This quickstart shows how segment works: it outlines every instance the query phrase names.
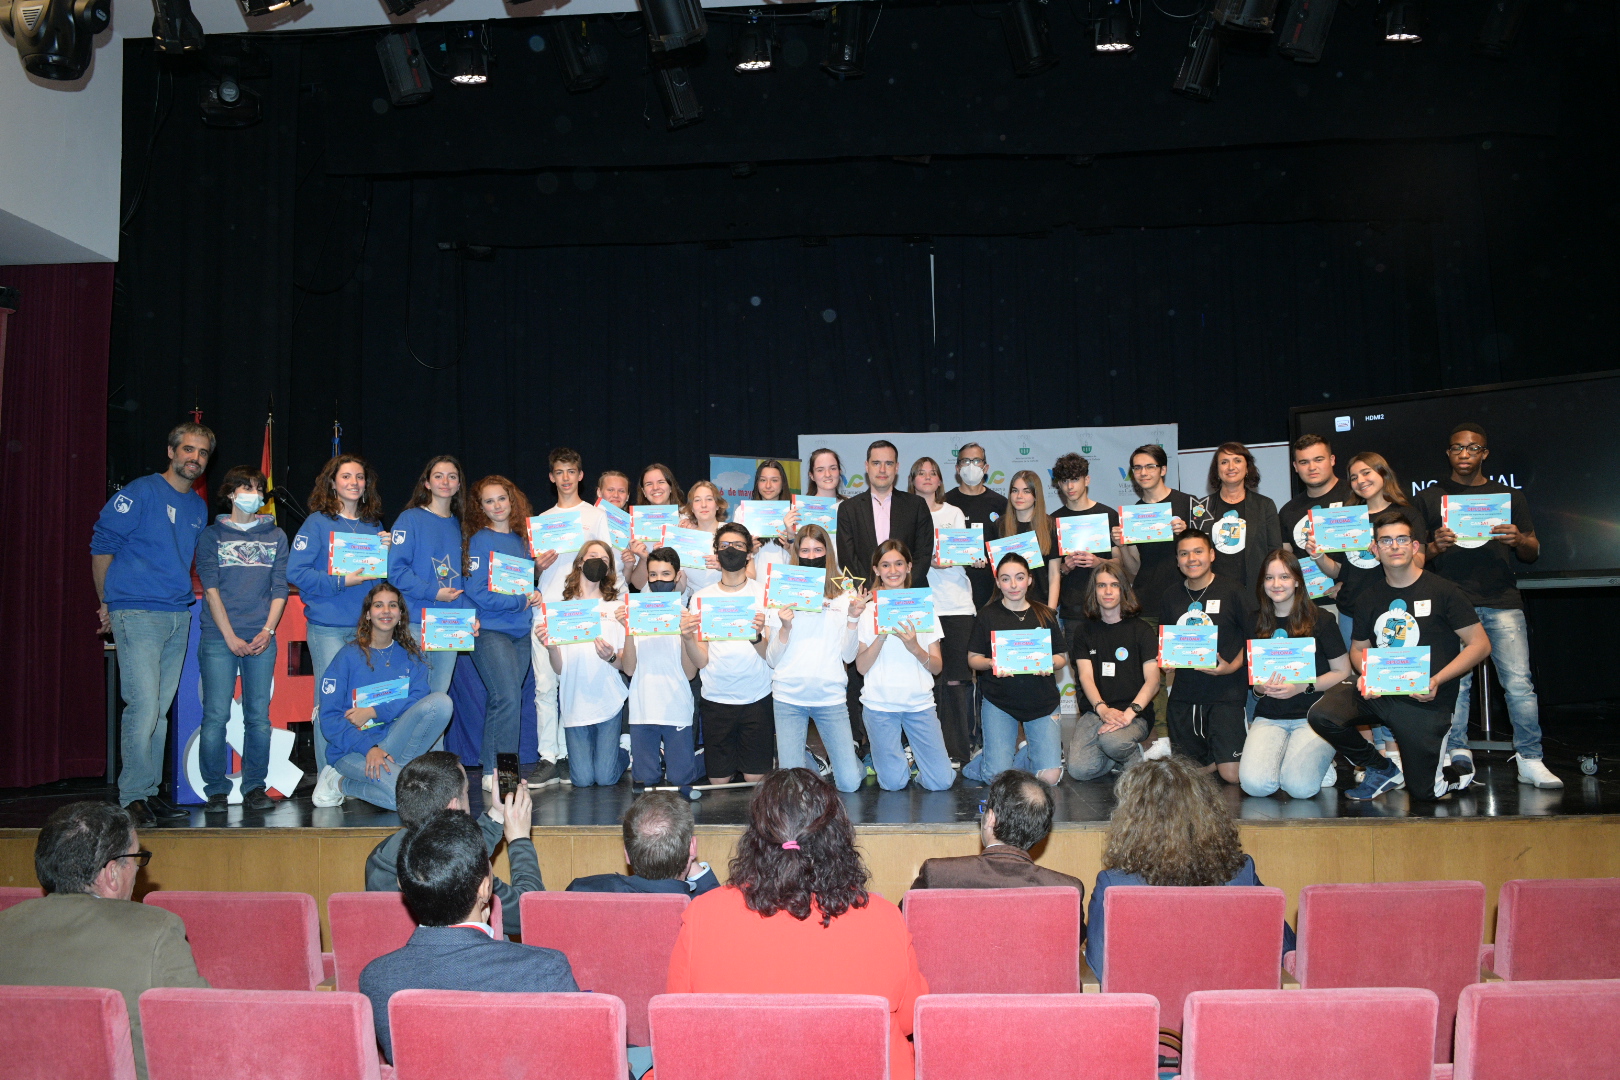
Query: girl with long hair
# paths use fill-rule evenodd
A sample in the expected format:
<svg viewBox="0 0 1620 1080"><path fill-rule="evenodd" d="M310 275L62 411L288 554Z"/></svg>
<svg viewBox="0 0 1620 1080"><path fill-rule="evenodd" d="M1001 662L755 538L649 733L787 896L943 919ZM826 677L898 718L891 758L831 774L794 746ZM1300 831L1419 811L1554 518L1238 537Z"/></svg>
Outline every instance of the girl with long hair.
<svg viewBox="0 0 1620 1080"><path fill-rule="evenodd" d="M383 580L367 591L351 640L340 649L317 684L318 722L324 730L330 763L321 770L312 798L317 807L341 806L346 796L355 796L389 811L396 808L394 792L400 770L414 758L429 750L449 722L452 708L447 694L430 689L428 669L409 626L410 612L397 588Z"/></svg>
<svg viewBox="0 0 1620 1080"><path fill-rule="evenodd" d="M1067 763L1068 776L1079 781L1098 779L1130 764L1141 755L1140 745L1155 721L1154 700L1160 681L1157 634L1140 616L1140 605L1120 564L1113 560L1100 560L1087 572L1082 601L1082 619L1064 624L1073 633L1070 639L1080 711L1069 745Z"/></svg>
<svg viewBox="0 0 1620 1080"><path fill-rule="evenodd" d="M1051 609L1057 609L1061 574L1051 572L1051 565L1060 560L1056 528L1046 510L1042 479L1032 470L1020 470L1013 475L1008 488L1008 508L1000 523L1000 536L1007 537L1029 531L1035 536L1045 564L1033 570L1033 595Z"/></svg>
<svg viewBox="0 0 1620 1080"><path fill-rule="evenodd" d="M698 480L688 491L683 509L684 527L698 529L713 536L726 518L729 508L729 502L714 483L708 480ZM714 554L705 556L704 564L685 567L683 571L685 582L684 592L688 598L694 593L717 582L721 576L718 562ZM749 576L753 577L751 563Z"/></svg>
<svg viewBox="0 0 1620 1080"><path fill-rule="evenodd" d="M575 787L612 786L622 777L626 765L620 747L620 716L629 692L621 675L625 631L623 608L611 544L593 539L578 550L564 584L563 600L598 600L601 617L601 634L594 641L559 645L551 642L544 619L536 621L534 635L546 646L552 670L558 675L559 707L567 743L571 782Z"/></svg>
<svg viewBox="0 0 1620 1080"><path fill-rule="evenodd" d="M690 524L685 519L686 494L679 484L672 469L666 465L654 462L644 468L636 485L633 503L637 506L672 506L681 508L682 525ZM645 588L645 561L650 549L648 542L635 540L624 550L636 558L626 577L631 587L638 590Z"/></svg>
<svg viewBox="0 0 1620 1080"><path fill-rule="evenodd" d="M784 518L784 534L773 537L756 537L757 548L754 555L753 572L756 577L763 580L770 562L783 563L788 561L787 551L797 535L797 512L790 506ZM787 471L780 461L768 458L757 466L750 500L788 500L792 497L788 487Z"/></svg>
<svg viewBox="0 0 1620 1080"><path fill-rule="evenodd" d="M455 456L441 455L428 460L403 511L393 524L388 580L398 588L419 618L424 610L461 607L464 592L461 555L464 500L462 490L463 469ZM424 651L424 660L429 666L431 687L438 692L448 692L459 653Z"/></svg>
<svg viewBox="0 0 1620 1080"><path fill-rule="evenodd" d="M811 453L807 463L809 477L805 485L807 495L817 497L830 497L842 501L846 498L841 491L843 476L840 458L836 451L828 448L818 448Z"/></svg>
<svg viewBox="0 0 1620 1080"><path fill-rule="evenodd" d="M972 751L973 707L973 674L967 663L967 646L976 613L971 582L964 566L945 566L938 561L937 548L928 578L941 635L940 648L942 668L935 682L935 702L948 755L956 763L968 762ZM967 529L962 509L944 500L943 476L939 464L931 457L921 457L910 467L907 490L927 501L936 533L942 528ZM977 559L973 565L977 568L987 568L987 559Z"/></svg>
<svg viewBox="0 0 1620 1080"><path fill-rule="evenodd" d="M1264 554L1282 546L1282 536L1279 516L1274 501L1258 491L1260 475L1251 451L1241 442L1227 442L1218 447L1212 457L1208 472L1205 527L1215 544L1215 573L1240 583L1244 589L1254 588L1261 572Z"/></svg>

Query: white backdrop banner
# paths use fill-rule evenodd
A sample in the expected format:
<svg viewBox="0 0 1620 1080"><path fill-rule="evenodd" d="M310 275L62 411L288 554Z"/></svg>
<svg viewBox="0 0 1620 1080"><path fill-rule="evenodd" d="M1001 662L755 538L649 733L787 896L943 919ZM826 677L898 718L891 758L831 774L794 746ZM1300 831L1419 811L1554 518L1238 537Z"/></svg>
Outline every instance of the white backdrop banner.
<svg viewBox="0 0 1620 1080"><path fill-rule="evenodd" d="M867 448L875 440L886 439L897 446L900 475L896 484L903 488L912 463L922 456L932 457L940 464L947 489L956 486L954 469L958 448L973 441L985 446L989 487L1004 495L1011 477L1020 470L1033 470L1047 480L1047 509L1057 508L1049 479L1054 461L1070 451L1084 455L1091 465L1090 497L1113 507L1137 501L1128 478L1129 455L1137 446L1153 443L1165 448L1169 465L1168 484L1180 488L1176 424L988 431L896 432L800 435L798 445L806 476L809 454L822 447L837 451L844 469L844 494L855 495L866 489L864 460Z"/></svg>

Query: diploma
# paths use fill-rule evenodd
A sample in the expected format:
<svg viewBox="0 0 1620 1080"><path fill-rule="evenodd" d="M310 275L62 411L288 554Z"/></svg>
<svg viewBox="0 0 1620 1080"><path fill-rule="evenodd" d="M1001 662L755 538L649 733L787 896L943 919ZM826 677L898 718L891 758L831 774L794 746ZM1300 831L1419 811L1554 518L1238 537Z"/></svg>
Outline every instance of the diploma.
<svg viewBox="0 0 1620 1080"><path fill-rule="evenodd" d="M1275 637L1268 639L1250 639L1247 644L1247 656L1251 685L1269 682L1274 675L1280 674L1284 683L1303 685L1314 682L1316 675L1316 645L1314 637L1297 638L1287 637Z"/></svg>
<svg viewBox="0 0 1620 1080"><path fill-rule="evenodd" d="M1107 514L1085 514L1077 516L1066 516L1054 519L1058 525L1060 554L1067 555L1083 553L1108 554L1112 548L1112 539Z"/></svg>
<svg viewBox="0 0 1620 1080"><path fill-rule="evenodd" d="M706 557L713 555L713 535L703 530L665 526L656 544L674 549L680 559L682 569L706 568Z"/></svg>
<svg viewBox="0 0 1620 1080"><path fill-rule="evenodd" d="M1160 624L1159 661L1161 667L1213 670L1219 665L1218 640L1219 627L1212 625L1190 625Z"/></svg>
<svg viewBox="0 0 1620 1080"><path fill-rule="evenodd" d="M1375 694L1384 696L1427 694L1431 678L1430 669L1430 646L1409 646L1388 648L1368 648L1363 655L1362 675L1358 681L1358 689L1362 695Z"/></svg>
<svg viewBox="0 0 1620 1080"><path fill-rule="evenodd" d="M807 612L822 612L825 601L826 569L779 563L769 563L767 567L765 586L765 603L767 607L784 608Z"/></svg>
<svg viewBox="0 0 1620 1080"><path fill-rule="evenodd" d="M1162 502L1125 506L1120 506L1119 513L1123 542L1127 544L1151 543L1172 541L1175 537L1173 524L1174 508L1168 499Z"/></svg>
<svg viewBox="0 0 1620 1080"><path fill-rule="evenodd" d="M1312 507L1309 513L1310 533L1319 552L1359 552L1369 550L1374 543L1367 506L1363 505L1344 507Z"/></svg>
<svg viewBox="0 0 1620 1080"><path fill-rule="evenodd" d="M487 560L490 592L503 595L528 595L534 591L535 573L535 563L531 560L509 555L496 551L491 551Z"/></svg>
<svg viewBox="0 0 1620 1080"><path fill-rule="evenodd" d="M680 620L684 610L679 592L649 593L630 594L627 599L626 626L628 635L640 637L671 636L680 634Z"/></svg>
<svg viewBox="0 0 1620 1080"><path fill-rule="evenodd" d="M1447 493L1442 496L1442 519L1444 525L1457 535L1458 540L1496 540L1491 531L1495 526L1511 523L1511 493L1471 495L1456 495Z"/></svg>
<svg viewBox="0 0 1620 1080"><path fill-rule="evenodd" d="M694 598L700 620L700 639L707 642L726 641L753 641L756 634L754 618L760 607L758 599L751 595L733 596L698 596Z"/></svg>
<svg viewBox="0 0 1620 1080"><path fill-rule="evenodd" d="M422 647L428 651L473 651L475 647L474 626L477 616L476 609L445 609L425 608L423 612L422 629Z"/></svg>
<svg viewBox="0 0 1620 1080"><path fill-rule="evenodd" d="M828 532L829 536L836 537L837 531L837 499L833 497L816 497L793 495L790 502L798 514L799 528L811 524L818 525Z"/></svg>
<svg viewBox="0 0 1620 1080"><path fill-rule="evenodd" d="M876 592L875 613L875 629L878 634L893 634L904 626L917 633L932 633L937 631L932 590L926 587L909 589L880 589Z"/></svg>
<svg viewBox="0 0 1620 1080"><path fill-rule="evenodd" d="M542 605L546 626L547 645L563 645L593 642L601 635L601 600L583 600L548 602Z"/></svg>
<svg viewBox="0 0 1620 1080"><path fill-rule="evenodd" d="M613 546L621 551L629 546L632 541L631 518L628 513L605 499L598 499L596 505L603 513L606 526Z"/></svg>
<svg viewBox="0 0 1620 1080"><path fill-rule="evenodd" d="M991 568L995 568L1003 556L1009 553L1018 553L1025 558L1031 570L1044 566L1044 559L1036 534L1030 531L986 541L984 545Z"/></svg>
<svg viewBox="0 0 1620 1080"><path fill-rule="evenodd" d="M792 505L788 500L743 500L739 505L735 520L749 529L756 538L769 538L786 534L785 515Z"/></svg>
<svg viewBox="0 0 1620 1080"><path fill-rule="evenodd" d="M1051 649L1051 635L1048 629L1026 630L994 630L991 635L993 674L999 676L1026 674L1052 674L1054 661Z"/></svg>
<svg viewBox="0 0 1620 1080"><path fill-rule="evenodd" d="M632 536L634 541L652 544L662 543L664 527L678 527L680 523L680 507L672 505L636 505L631 508Z"/></svg>
<svg viewBox="0 0 1620 1080"><path fill-rule="evenodd" d="M410 686L410 676L400 677L356 688L352 692L354 708L374 708L379 705L408 698Z"/></svg>
<svg viewBox="0 0 1620 1080"><path fill-rule="evenodd" d="M577 552L591 537L583 522L582 512L580 507L528 518L530 551L537 558L540 552L553 551L560 555Z"/></svg>
<svg viewBox="0 0 1620 1080"><path fill-rule="evenodd" d="M969 566L985 557L982 529L974 528L935 528L935 557L942 566Z"/></svg>
<svg viewBox="0 0 1620 1080"><path fill-rule="evenodd" d="M333 531L329 548L329 574L344 575L358 571L364 579L379 579L387 576L387 549L380 537L374 533L353 533Z"/></svg>

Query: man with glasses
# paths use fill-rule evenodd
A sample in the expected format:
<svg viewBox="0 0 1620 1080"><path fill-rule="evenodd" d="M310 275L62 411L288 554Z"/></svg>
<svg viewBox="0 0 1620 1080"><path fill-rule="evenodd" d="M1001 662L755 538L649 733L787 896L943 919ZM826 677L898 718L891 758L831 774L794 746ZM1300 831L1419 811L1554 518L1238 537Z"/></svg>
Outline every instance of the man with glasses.
<svg viewBox="0 0 1620 1080"><path fill-rule="evenodd" d="M169 911L131 901L139 870L150 862L151 852L141 849L130 812L109 802L77 802L56 810L40 831L35 849L35 874L46 895L0 912L0 985L101 987L117 990L124 996L129 1015L137 1076L145 1080L146 1068L138 1003L140 994L151 987L207 987L196 967L181 919Z"/></svg>
<svg viewBox="0 0 1620 1080"><path fill-rule="evenodd" d="M1373 518L1376 554L1384 575L1368 583L1358 595L1350 655L1354 669L1364 676L1367 648L1429 647L1429 682L1423 693L1395 696L1364 695L1350 680L1334 685L1311 710L1308 720L1313 730L1365 773L1363 781L1343 794L1351 800L1370 800L1404 782L1413 801L1435 801L1467 785L1464 777L1441 757L1460 678L1491 654L1491 643L1472 604L1457 585L1415 564L1416 544L1410 523L1398 512L1387 509ZM1356 728L1381 723L1392 731L1401 751L1405 771L1378 751Z"/></svg>
<svg viewBox="0 0 1620 1080"><path fill-rule="evenodd" d="M958 450L956 465L957 487L942 496L942 500L962 510L966 528L980 528L987 540L1000 535L1000 519L1007 511L1007 498L986 486L989 474L986 452L980 444L968 442ZM965 567L972 590L974 608L981 608L989 601L994 591L994 572L992 567Z"/></svg>
<svg viewBox="0 0 1620 1080"><path fill-rule="evenodd" d="M1424 490L1417 499L1431 536L1427 554L1434 572L1459 586L1475 608L1491 644L1494 665L1504 692L1512 725L1519 782L1542 788L1562 788L1565 784L1543 764L1538 699L1531 679L1527 625L1515 574L1517 563L1534 563L1539 556L1539 544L1523 493L1487 478L1482 469L1490 454L1483 425L1470 421L1454 427L1447 450L1451 475ZM1442 522L1443 495L1510 494L1510 520L1494 526L1491 540L1460 540ZM1460 679L1446 754L1459 772L1473 773L1472 751L1467 747L1467 731L1473 674L1471 670Z"/></svg>

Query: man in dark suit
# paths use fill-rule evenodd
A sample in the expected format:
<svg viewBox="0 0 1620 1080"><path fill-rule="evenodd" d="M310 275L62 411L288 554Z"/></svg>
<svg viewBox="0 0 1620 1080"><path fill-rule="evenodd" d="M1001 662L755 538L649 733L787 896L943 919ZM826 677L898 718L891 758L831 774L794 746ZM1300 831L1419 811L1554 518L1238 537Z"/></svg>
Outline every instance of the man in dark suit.
<svg viewBox="0 0 1620 1080"><path fill-rule="evenodd" d="M897 447L885 440L878 440L868 448L866 464L867 490L839 504L837 545L839 562L846 571L867 580L868 588L873 585L872 555L884 540L895 539L905 544L913 559L911 581L913 587L922 588L928 586L928 573L933 560L934 525L927 501L896 487L898 472Z"/></svg>
<svg viewBox="0 0 1620 1080"><path fill-rule="evenodd" d="M626 813L622 823L625 859L632 871L629 875L609 873L576 878L566 891L625 893L666 893L697 896L719 886L710 866L698 859L693 819L688 800L670 791L654 791L636 800Z"/></svg>
<svg viewBox="0 0 1620 1080"><path fill-rule="evenodd" d="M1076 878L1035 864L1028 851L1048 835L1053 817L1053 802L1050 787L1033 775L1020 770L1007 770L994 778L982 812L980 837L984 850L980 855L929 859L924 862L912 888L994 888L1060 886L1074 887L1084 898L1084 885Z"/></svg>
<svg viewBox="0 0 1620 1080"><path fill-rule="evenodd" d="M578 992L567 956L558 951L496 939L487 921L494 881L481 829L464 811L446 809L405 834L399 853L399 886L405 905L419 925L405 946L372 961L362 970L359 990L370 998L378 1041L386 1058L392 1062L392 1037L387 1004L394 993L408 989L429 989L509 992Z"/></svg>

